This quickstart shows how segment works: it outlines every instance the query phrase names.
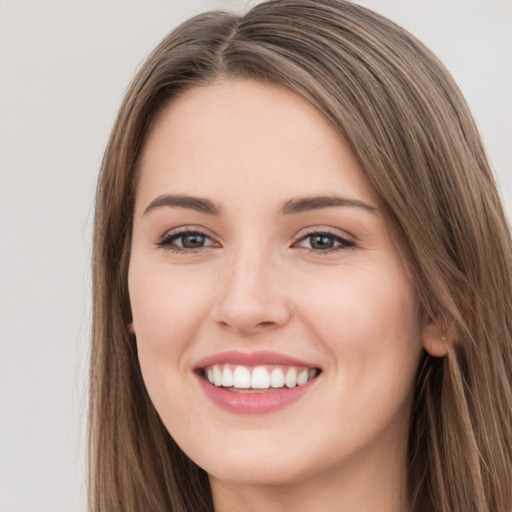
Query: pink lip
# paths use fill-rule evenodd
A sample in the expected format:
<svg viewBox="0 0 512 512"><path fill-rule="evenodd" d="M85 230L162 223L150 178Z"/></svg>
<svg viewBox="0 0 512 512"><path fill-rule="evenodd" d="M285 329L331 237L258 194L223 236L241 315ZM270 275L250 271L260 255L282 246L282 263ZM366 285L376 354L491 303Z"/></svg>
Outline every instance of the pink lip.
<svg viewBox="0 0 512 512"><path fill-rule="evenodd" d="M280 410L295 402L310 391L316 383L317 377L301 386L261 392L248 392L242 393L211 385L202 375L200 369L216 364L237 364L247 366L280 365L310 368L318 368L316 366L301 360L277 353L261 351L249 353L245 353L237 351L225 351L202 359L195 365L194 372L201 388L205 394L215 405L228 412L240 414L264 414Z"/></svg>
<svg viewBox="0 0 512 512"><path fill-rule="evenodd" d="M310 368L315 368L316 366L304 361L281 354L273 352L263 351L259 351L248 353L233 350L231 351L226 351L214 354L199 361L195 366L195 370L216 364L235 364L247 366L277 365L294 366Z"/></svg>
<svg viewBox="0 0 512 512"><path fill-rule="evenodd" d="M242 393L231 391L221 387L217 387L211 384L200 375L196 373L199 384L206 395L215 405L228 412L240 414L262 414L274 412L283 408L295 402L311 390L318 378L316 378L301 386L287 389L272 390L260 393Z"/></svg>

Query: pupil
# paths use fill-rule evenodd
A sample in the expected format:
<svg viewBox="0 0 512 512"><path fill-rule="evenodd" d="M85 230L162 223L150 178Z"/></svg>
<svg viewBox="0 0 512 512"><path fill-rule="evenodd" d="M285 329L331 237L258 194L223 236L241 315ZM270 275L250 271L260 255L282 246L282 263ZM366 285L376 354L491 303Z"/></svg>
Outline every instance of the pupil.
<svg viewBox="0 0 512 512"><path fill-rule="evenodd" d="M186 235L182 237L182 243L183 247L188 248L195 248L202 247L204 244L204 236L199 234L189 234L191 235Z"/></svg>
<svg viewBox="0 0 512 512"><path fill-rule="evenodd" d="M328 236L322 235L315 235L317 236L312 236L311 240L311 244L312 248L317 249L325 249L332 248L334 244L334 242L333 238Z"/></svg>

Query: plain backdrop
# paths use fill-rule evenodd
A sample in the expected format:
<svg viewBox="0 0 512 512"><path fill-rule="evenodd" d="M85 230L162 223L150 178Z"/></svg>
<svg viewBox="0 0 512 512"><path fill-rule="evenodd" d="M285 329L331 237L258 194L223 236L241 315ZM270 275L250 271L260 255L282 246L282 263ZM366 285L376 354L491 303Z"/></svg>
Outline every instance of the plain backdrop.
<svg viewBox="0 0 512 512"><path fill-rule="evenodd" d="M90 275L89 266L95 182L106 140L127 84L146 55L171 28L196 12L220 7L241 12L252 3L240 0L167 1L155 0L39 0L0 0L0 512L85 512L85 434L87 406L87 372L90 314ZM382 13L412 31L442 59L457 80L474 114L486 144L510 215L512 211L512 0L369 0L359 2Z"/></svg>

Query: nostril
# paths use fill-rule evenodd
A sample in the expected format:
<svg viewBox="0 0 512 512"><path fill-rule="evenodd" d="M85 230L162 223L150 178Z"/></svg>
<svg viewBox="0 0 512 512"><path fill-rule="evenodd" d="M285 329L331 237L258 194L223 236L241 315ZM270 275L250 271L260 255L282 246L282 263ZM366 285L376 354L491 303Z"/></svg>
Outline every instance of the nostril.
<svg viewBox="0 0 512 512"><path fill-rule="evenodd" d="M263 327L270 327L274 325L274 322L266 321L264 322L260 322L258 325L258 326Z"/></svg>
<svg viewBox="0 0 512 512"><path fill-rule="evenodd" d="M247 336L259 334L277 328L280 324L277 322L271 321L253 322L239 317L228 320L221 320L217 323L224 329L229 329L241 335Z"/></svg>

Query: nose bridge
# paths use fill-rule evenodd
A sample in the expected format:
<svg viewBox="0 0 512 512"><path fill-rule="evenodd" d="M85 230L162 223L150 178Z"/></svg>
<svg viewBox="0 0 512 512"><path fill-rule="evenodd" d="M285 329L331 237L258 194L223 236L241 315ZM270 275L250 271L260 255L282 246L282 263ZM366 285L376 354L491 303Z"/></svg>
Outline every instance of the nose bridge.
<svg viewBox="0 0 512 512"><path fill-rule="evenodd" d="M277 278L279 271L277 259L271 247L263 245L254 238L245 240L237 245L227 259L222 277L222 281L214 310L215 319L222 324L240 333L249 334L286 324L290 316L290 307L283 289L278 286Z"/></svg>
<svg viewBox="0 0 512 512"><path fill-rule="evenodd" d="M233 278L233 285L235 285L235 290L240 285L245 285L249 288L254 288L254 291L265 292L266 285L270 284L270 277L274 271L274 267L276 263L270 247L264 246L254 237L242 242L237 246L232 255L231 264Z"/></svg>

